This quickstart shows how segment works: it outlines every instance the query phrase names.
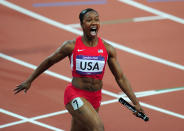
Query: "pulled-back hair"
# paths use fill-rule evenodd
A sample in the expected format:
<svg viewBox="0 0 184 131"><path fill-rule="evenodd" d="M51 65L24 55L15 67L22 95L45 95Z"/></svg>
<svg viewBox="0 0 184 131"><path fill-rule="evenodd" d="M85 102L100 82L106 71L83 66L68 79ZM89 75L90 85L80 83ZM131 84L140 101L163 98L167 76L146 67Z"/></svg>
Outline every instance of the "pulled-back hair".
<svg viewBox="0 0 184 131"><path fill-rule="evenodd" d="M97 12L97 11L91 8L87 8L87 9L82 10L79 15L80 23L83 24L83 20L85 15L86 14L91 11Z"/></svg>

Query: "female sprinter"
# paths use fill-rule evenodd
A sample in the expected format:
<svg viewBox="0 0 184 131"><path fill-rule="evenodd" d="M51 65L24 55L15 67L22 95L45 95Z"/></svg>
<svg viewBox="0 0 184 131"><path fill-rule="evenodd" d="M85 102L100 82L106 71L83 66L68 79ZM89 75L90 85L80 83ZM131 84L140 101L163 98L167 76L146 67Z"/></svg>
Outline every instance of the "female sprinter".
<svg viewBox="0 0 184 131"><path fill-rule="evenodd" d="M74 40L70 40L63 43L52 55L48 56L28 78L14 90L16 94L23 90L26 92L30 87L32 82L42 73L54 64L62 60L67 56L70 60L72 71L72 82L66 87L64 95L64 103L66 106L66 108L72 116L72 122L71 131L104 131L104 127L102 122L98 114L99 109L101 100L102 80L105 68L106 62L107 62L109 67L117 82L122 91L128 96L133 103L138 112L144 112L140 105L121 69L118 63L115 49L109 44L97 36L100 26L99 13L93 9L89 8L82 11L79 16L81 26L83 30L83 36L80 36Z"/></svg>

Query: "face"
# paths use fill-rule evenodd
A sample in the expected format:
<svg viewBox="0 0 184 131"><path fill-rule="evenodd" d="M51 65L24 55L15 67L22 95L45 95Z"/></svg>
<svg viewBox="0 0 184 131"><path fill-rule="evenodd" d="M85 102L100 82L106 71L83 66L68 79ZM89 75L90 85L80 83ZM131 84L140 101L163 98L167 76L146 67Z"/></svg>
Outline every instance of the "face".
<svg viewBox="0 0 184 131"><path fill-rule="evenodd" d="M97 36L98 31L100 27L100 22L98 13L94 11L89 11L91 12L86 13L83 19L83 23L81 25L83 29L84 33L85 34L89 37L93 37Z"/></svg>

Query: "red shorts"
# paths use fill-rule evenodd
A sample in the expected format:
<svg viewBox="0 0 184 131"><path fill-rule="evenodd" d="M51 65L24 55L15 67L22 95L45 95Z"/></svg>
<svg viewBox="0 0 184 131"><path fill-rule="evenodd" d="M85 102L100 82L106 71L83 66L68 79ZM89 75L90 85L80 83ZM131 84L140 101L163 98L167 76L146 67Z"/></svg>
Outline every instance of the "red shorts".
<svg viewBox="0 0 184 131"><path fill-rule="evenodd" d="M97 109L99 106L100 108L101 98L102 100L101 90L92 92L90 91L82 90L75 87L70 83L66 88L64 94L64 102L65 106L67 104L75 98L78 97L82 97L89 101L94 108Z"/></svg>

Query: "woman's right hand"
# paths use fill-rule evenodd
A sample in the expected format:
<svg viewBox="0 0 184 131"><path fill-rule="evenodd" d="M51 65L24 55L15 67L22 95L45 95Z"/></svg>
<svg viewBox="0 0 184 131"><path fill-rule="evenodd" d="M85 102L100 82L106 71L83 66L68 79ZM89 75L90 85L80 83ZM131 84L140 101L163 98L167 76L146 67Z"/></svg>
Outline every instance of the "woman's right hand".
<svg viewBox="0 0 184 131"><path fill-rule="evenodd" d="M15 93L13 94L16 94L22 91L24 91L26 93L31 86L31 82L26 82L26 81L22 83L19 85L15 87L18 87L13 90Z"/></svg>

